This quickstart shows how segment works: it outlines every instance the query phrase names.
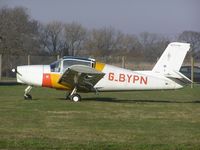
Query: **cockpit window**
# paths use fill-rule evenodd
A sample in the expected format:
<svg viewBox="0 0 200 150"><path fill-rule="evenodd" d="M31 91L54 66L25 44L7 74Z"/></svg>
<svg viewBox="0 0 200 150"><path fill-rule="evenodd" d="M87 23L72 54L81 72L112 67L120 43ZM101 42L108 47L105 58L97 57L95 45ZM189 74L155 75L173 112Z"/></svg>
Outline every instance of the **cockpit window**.
<svg viewBox="0 0 200 150"><path fill-rule="evenodd" d="M50 66L51 72L60 72L60 61L55 61L57 62L53 62Z"/></svg>
<svg viewBox="0 0 200 150"><path fill-rule="evenodd" d="M92 67L91 61L79 60L64 60L63 63L63 71L67 68L73 65L83 65L87 66Z"/></svg>

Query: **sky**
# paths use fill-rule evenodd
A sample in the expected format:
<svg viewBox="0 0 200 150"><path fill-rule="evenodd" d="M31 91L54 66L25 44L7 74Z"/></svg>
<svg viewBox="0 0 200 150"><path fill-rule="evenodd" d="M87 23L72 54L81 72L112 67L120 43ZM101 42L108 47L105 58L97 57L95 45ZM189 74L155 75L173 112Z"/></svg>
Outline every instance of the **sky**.
<svg viewBox="0 0 200 150"><path fill-rule="evenodd" d="M28 8L28 12L32 18L37 20L43 23L47 23L53 21L59 21L69 23L73 22L77 22L89 29L96 28L110 27L111 26L125 33L134 34L139 34L143 32L147 32L160 34L168 36L173 36L178 34L186 30L200 31L200 0L0 0L0 7L5 6L9 7L22 6Z"/></svg>

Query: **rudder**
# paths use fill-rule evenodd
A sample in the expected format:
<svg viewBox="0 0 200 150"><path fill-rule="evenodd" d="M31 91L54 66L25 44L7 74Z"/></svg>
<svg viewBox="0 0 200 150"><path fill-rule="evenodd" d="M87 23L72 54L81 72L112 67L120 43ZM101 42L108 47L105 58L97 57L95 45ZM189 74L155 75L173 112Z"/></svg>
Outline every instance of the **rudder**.
<svg viewBox="0 0 200 150"><path fill-rule="evenodd" d="M185 43L173 42L174 43L170 43L165 50L156 64L152 70L153 72L165 74L170 70L171 71L179 71L182 64L186 55L190 48L190 44L189 43Z"/></svg>

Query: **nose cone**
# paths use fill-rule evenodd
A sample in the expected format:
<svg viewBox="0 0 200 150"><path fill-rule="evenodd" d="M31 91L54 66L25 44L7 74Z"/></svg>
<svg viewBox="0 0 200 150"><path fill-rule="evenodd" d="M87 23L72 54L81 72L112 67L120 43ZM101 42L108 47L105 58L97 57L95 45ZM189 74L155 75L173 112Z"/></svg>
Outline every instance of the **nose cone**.
<svg viewBox="0 0 200 150"><path fill-rule="evenodd" d="M42 85L43 69L44 68L43 65L30 65L26 66L18 66L16 70L17 70L17 82L24 83L30 85L40 86Z"/></svg>
<svg viewBox="0 0 200 150"><path fill-rule="evenodd" d="M17 70L13 68L12 71L13 72L15 73L16 71Z"/></svg>

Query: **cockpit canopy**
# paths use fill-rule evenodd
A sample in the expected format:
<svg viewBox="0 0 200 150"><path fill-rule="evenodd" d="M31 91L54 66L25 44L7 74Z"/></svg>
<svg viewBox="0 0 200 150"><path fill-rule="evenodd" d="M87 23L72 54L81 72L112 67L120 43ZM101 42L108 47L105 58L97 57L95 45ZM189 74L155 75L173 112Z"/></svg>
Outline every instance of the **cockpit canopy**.
<svg viewBox="0 0 200 150"><path fill-rule="evenodd" d="M87 58L75 57L66 56L64 57L63 58L58 60L59 61L56 61L51 64L50 65L51 72L63 72L68 68L73 65L83 65L88 66L94 68L95 66L95 60L90 58Z"/></svg>

